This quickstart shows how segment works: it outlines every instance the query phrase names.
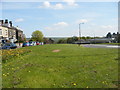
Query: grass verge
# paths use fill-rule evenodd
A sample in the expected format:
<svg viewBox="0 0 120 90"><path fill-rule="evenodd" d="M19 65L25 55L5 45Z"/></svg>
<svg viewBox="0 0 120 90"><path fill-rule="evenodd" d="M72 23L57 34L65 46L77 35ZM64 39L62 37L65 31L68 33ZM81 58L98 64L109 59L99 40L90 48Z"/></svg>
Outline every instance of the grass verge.
<svg viewBox="0 0 120 90"><path fill-rule="evenodd" d="M116 88L118 87L114 82L118 81L118 49L98 48L87 48L75 45L65 44L52 44L54 45L34 46L20 49L29 49L33 52L28 53L24 55L19 55L21 56L11 58L8 62L2 64L3 86L3 88ZM52 51L57 50L57 53Z"/></svg>

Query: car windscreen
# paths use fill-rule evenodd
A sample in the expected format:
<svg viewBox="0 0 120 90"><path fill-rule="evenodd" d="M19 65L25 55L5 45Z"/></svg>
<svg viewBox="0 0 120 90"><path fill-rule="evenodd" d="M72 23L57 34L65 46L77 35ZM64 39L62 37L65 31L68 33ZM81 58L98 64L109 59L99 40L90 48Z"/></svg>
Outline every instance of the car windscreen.
<svg viewBox="0 0 120 90"><path fill-rule="evenodd" d="M16 44L12 43L11 42L11 46L16 46Z"/></svg>
<svg viewBox="0 0 120 90"><path fill-rule="evenodd" d="M10 46L10 43L7 43L2 46Z"/></svg>

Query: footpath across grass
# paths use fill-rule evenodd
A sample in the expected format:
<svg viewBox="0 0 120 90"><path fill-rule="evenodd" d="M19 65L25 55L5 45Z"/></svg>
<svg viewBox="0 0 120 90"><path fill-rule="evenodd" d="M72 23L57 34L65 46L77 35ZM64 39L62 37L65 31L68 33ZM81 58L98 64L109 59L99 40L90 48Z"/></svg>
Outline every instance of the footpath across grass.
<svg viewBox="0 0 120 90"><path fill-rule="evenodd" d="M98 48L86 48L81 46L69 44L50 44L52 45L34 46L22 48L20 49L29 49L32 51L25 54L18 55L17 57L14 57L7 60L7 62L3 62L2 65L2 78L3 88L117 88L118 86L116 82L118 81L118 49Z"/></svg>

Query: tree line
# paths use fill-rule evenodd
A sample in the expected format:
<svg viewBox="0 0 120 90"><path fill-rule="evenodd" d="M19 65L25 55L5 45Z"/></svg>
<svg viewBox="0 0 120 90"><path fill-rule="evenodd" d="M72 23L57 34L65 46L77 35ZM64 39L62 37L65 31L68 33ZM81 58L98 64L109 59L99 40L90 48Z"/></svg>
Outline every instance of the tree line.
<svg viewBox="0 0 120 90"><path fill-rule="evenodd" d="M120 43L120 33L119 32L111 34L113 33L109 32L108 33L106 36L106 38L114 38L114 41L118 43Z"/></svg>
<svg viewBox="0 0 120 90"><path fill-rule="evenodd" d="M44 42L46 44L51 44L56 43L60 44L69 43L67 44L73 43L80 40L81 39L85 41L89 39L96 39L101 37L89 37L91 36L83 37L85 36L78 38L80 37L75 36L66 38L62 38L57 41L56 41L51 38L46 38L44 37L42 32L38 30L37 30L33 32L31 36L32 36L29 41L35 41ZM106 36L102 38L114 38L115 42L116 42L120 43L120 36L119 32L111 34L111 32L108 32ZM24 42L27 40L25 38L23 41L20 39L17 41Z"/></svg>

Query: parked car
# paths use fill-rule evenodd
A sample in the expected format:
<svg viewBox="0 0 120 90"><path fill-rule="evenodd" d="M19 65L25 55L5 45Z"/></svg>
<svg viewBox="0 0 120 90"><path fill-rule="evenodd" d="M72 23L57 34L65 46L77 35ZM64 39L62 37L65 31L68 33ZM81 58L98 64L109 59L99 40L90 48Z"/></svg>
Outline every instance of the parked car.
<svg viewBox="0 0 120 90"><path fill-rule="evenodd" d="M4 45L3 43L2 49L13 49L17 48L17 45L13 43L5 43Z"/></svg>
<svg viewBox="0 0 120 90"><path fill-rule="evenodd" d="M22 46L23 47L30 46L30 43L28 42L24 42Z"/></svg>
<svg viewBox="0 0 120 90"><path fill-rule="evenodd" d="M29 42L29 46L35 46L36 44L36 42L32 41L33 42Z"/></svg>
<svg viewBox="0 0 120 90"><path fill-rule="evenodd" d="M40 45L40 42L36 42L36 45Z"/></svg>
<svg viewBox="0 0 120 90"><path fill-rule="evenodd" d="M29 46L34 46L34 42L29 42Z"/></svg>
<svg viewBox="0 0 120 90"><path fill-rule="evenodd" d="M36 46L36 42L33 42L33 45Z"/></svg>

